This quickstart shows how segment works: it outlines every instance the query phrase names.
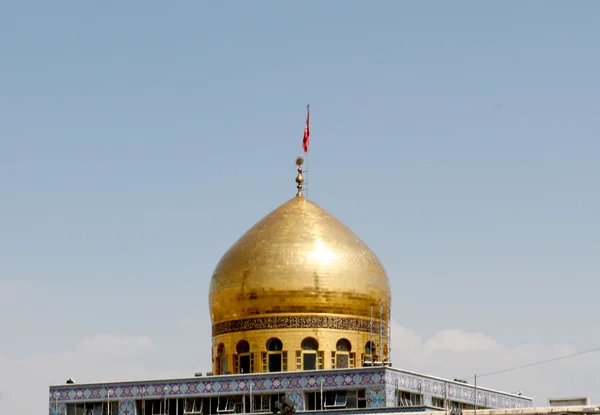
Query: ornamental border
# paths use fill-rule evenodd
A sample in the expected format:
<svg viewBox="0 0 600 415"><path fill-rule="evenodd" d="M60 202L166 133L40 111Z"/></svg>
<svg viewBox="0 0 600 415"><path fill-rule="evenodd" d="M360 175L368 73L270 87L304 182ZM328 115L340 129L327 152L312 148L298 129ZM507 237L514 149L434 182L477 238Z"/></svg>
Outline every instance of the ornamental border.
<svg viewBox="0 0 600 415"><path fill-rule="evenodd" d="M398 390L422 393L431 397L446 398L469 404L474 401L475 389L472 385L459 385L454 382L385 368L368 370L356 369L325 371L321 373L281 372L274 374L256 374L256 376L238 375L151 381L110 383L87 385L71 385L51 386L49 392L49 402L53 405L65 403L103 401L121 401L129 399L146 399L170 397L201 397L234 395L272 391L292 392L297 391L317 391L322 387L332 390L343 390L360 386L365 388L371 394L378 390L377 397L383 399L389 393L391 397ZM483 389L477 389L477 402L481 402L488 408L523 408L532 406L531 398L508 395L502 392Z"/></svg>
<svg viewBox="0 0 600 415"><path fill-rule="evenodd" d="M242 319L223 322L213 325L212 330L212 337L235 332L272 329L331 329L370 333L373 328L373 332L379 332L379 320L373 320L373 325L378 327L372 327L371 320L353 317L325 316L273 316L269 317L261 317ZM388 323L383 321L383 332L388 333Z"/></svg>

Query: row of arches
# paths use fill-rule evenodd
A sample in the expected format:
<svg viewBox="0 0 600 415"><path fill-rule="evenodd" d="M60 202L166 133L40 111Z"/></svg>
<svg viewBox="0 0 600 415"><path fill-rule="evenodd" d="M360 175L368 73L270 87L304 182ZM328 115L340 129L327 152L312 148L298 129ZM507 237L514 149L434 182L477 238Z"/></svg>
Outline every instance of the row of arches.
<svg viewBox="0 0 600 415"><path fill-rule="evenodd" d="M317 340L311 337L306 337L301 344L301 349L304 351L317 351L319 348L319 344ZM281 340L277 338L271 338L266 343L266 350L270 352L279 352L283 350L283 344ZM346 339L339 339L336 344L336 350L340 352L352 352L352 344ZM240 340L236 346L236 354L245 354L250 352L250 344L245 340ZM376 347L374 343L369 340L365 345L365 354L370 355L376 353ZM223 343L220 343L217 351L219 355L223 354L225 347Z"/></svg>
<svg viewBox="0 0 600 415"><path fill-rule="evenodd" d="M284 351L284 343L278 338L272 338L267 341L263 350L252 350L248 341L240 340L236 345L232 360L234 373L250 373L258 371L267 372L275 372L291 370L310 370L323 369L325 364L325 358L331 359L331 367L354 367L356 363L356 354L352 349L352 345L350 341L344 338L338 339L334 351L330 351L326 358L324 351L320 350L319 343L314 337L307 337L302 340L299 350L293 347L297 351L290 356L290 360L288 363L288 351ZM228 357L224 343L219 343L217 350L217 370L222 374L227 372ZM371 361L373 356L376 352L374 342L368 341L364 348L363 359L368 357ZM255 370L255 351L260 360L256 363L261 365L261 369Z"/></svg>
<svg viewBox="0 0 600 415"><path fill-rule="evenodd" d="M306 337L301 343L301 350L306 351L317 351L319 348L319 344L317 340L311 337ZM279 352L283 350L283 344L281 340L277 338L271 338L266 343L266 350L269 352ZM348 352L352 351L352 344L346 339L339 339L336 344L336 350L342 352ZM250 353L250 344L245 340L240 340L236 346L236 353L241 354ZM372 349L371 342L367 342L365 349L369 350L368 354L370 354L370 350ZM220 353L225 346L221 343L219 346L218 350Z"/></svg>

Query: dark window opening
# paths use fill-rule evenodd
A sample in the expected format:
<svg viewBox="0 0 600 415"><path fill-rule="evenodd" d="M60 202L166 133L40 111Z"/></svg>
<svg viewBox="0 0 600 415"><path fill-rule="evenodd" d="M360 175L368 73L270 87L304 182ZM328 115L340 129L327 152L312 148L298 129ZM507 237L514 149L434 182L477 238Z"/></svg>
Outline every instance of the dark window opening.
<svg viewBox="0 0 600 415"><path fill-rule="evenodd" d="M282 369L282 355L278 353L276 354L269 354L268 358L269 362L269 372L280 372Z"/></svg>
<svg viewBox="0 0 600 415"><path fill-rule="evenodd" d="M397 396L398 402L398 406L410 407L411 406L422 406L422 394L413 393L402 391L398 391Z"/></svg>
<svg viewBox="0 0 600 415"><path fill-rule="evenodd" d="M303 370L316 370L317 357L316 353L304 353L303 358Z"/></svg>
<svg viewBox="0 0 600 415"><path fill-rule="evenodd" d="M275 407L275 402L280 401L287 394L283 393L278 394L260 395L247 396L244 398L246 406L246 413L262 413L271 412Z"/></svg>
<svg viewBox="0 0 600 415"><path fill-rule="evenodd" d="M309 392L305 392L305 410L311 411L324 410L351 409L362 408L366 408L366 396L365 389L360 389L356 390L337 391Z"/></svg>
<svg viewBox="0 0 600 415"><path fill-rule="evenodd" d="M282 349L283 349L281 340L280 340L276 338L269 340L267 343L267 350L270 351L282 351Z"/></svg>
<svg viewBox="0 0 600 415"><path fill-rule="evenodd" d="M251 373L250 355L244 355L239 357L240 373Z"/></svg>
<svg viewBox="0 0 600 415"><path fill-rule="evenodd" d="M79 403L75 404L69 403L66 404L66 415L107 415L109 412L109 405L110 407L110 413L118 413L118 402L112 402L108 403L106 402L100 402L96 403ZM58 408L52 407L52 411ZM65 413L61 412L63 414Z"/></svg>
<svg viewBox="0 0 600 415"><path fill-rule="evenodd" d="M346 391L327 391L325 398L325 403L324 407L327 409L337 409L346 408L347 402L347 398Z"/></svg>
<svg viewBox="0 0 600 415"><path fill-rule="evenodd" d="M217 413L232 413L235 411L236 403L234 399L230 397L218 397L218 402Z"/></svg>
<svg viewBox="0 0 600 415"><path fill-rule="evenodd" d="M321 396L320 392L307 392L306 395L305 410L312 411L318 410L322 410L321 397Z"/></svg>
<svg viewBox="0 0 600 415"><path fill-rule="evenodd" d="M203 414L203 398L186 398L184 401L184 406L183 413L186 415L199 415Z"/></svg>

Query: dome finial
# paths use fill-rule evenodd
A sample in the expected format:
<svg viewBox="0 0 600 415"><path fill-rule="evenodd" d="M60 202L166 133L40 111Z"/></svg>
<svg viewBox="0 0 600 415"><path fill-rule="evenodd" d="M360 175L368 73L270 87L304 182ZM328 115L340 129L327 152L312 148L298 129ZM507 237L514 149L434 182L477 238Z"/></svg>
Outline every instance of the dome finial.
<svg viewBox="0 0 600 415"><path fill-rule="evenodd" d="M297 188L297 192L296 196L299 197L303 197L302 193L302 189L304 180L302 173L302 166L304 162L304 160L301 156L296 159L297 171L298 173L296 178Z"/></svg>

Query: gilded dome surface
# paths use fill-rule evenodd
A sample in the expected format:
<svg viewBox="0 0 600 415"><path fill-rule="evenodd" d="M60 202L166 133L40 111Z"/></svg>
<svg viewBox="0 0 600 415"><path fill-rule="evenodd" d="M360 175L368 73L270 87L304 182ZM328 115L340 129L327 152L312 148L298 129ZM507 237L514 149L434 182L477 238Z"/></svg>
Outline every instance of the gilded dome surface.
<svg viewBox="0 0 600 415"><path fill-rule="evenodd" d="M211 316L213 324L262 316L293 315L342 315L368 319L373 311L374 317L379 318L379 302L383 303L384 321L389 317L390 297L390 286L385 270L376 255L347 227L333 216L313 202L302 197L295 197L270 213L245 233L222 257L212 276L209 297Z"/></svg>

